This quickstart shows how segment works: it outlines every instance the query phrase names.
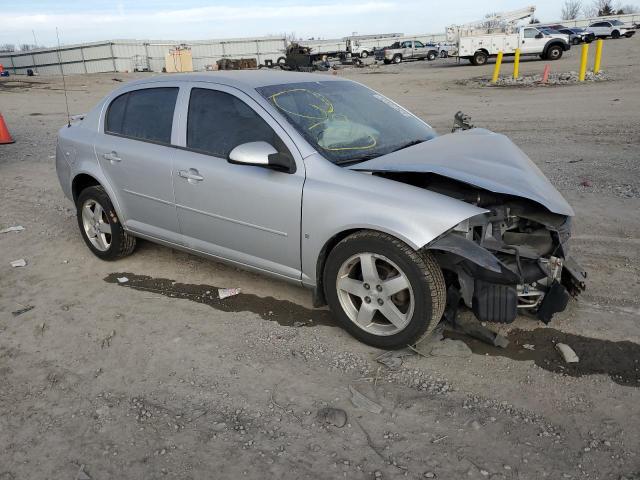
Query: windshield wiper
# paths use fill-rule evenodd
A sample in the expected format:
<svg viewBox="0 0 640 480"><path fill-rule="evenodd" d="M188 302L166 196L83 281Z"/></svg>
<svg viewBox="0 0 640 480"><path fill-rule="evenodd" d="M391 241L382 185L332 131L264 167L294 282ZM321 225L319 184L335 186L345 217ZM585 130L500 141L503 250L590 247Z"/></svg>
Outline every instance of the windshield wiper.
<svg viewBox="0 0 640 480"><path fill-rule="evenodd" d="M427 140L413 140L399 147L392 150L388 153L392 153L409 147L425 142Z"/></svg>
<svg viewBox="0 0 640 480"><path fill-rule="evenodd" d="M341 160L336 161L335 164L339 165L352 164L353 164L376 158L381 155L378 153L371 153L364 155L360 156Z"/></svg>

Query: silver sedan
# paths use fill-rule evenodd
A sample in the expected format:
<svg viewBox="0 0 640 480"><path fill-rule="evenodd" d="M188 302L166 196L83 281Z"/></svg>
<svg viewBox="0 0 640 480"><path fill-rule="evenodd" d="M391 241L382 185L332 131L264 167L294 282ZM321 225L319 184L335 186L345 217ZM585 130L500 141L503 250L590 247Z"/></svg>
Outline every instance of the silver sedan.
<svg viewBox="0 0 640 480"><path fill-rule="evenodd" d="M483 129L470 129L440 136L427 124L385 96L357 83L326 75L262 71L157 76L132 82L107 95L92 111L59 132L56 163L62 190L76 204L79 229L89 249L102 260L113 260L132 253L139 237L284 279L312 289L315 306L328 304L339 322L358 339L375 346L393 348L414 343L430 332L444 316L453 321L457 307L466 304L480 321L511 322L524 311L545 322L566 307L569 296L584 289L584 273L568 255L572 208L524 153L506 137Z"/></svg>

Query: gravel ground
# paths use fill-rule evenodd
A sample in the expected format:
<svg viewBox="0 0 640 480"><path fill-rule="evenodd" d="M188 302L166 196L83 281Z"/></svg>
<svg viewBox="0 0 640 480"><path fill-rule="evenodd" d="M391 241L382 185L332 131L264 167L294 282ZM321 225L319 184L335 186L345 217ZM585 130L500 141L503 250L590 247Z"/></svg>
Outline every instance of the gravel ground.
<svg viewBox="0 0 640 480"><path fill-rule="evenodd" d="M640 157L640 68L637 63L638 38L605 42L603 64L608 80L543 88L484 88L471 82L489 77L493 66L474 67L451 60L340 70L338 74L367 84L411 109L441 132L447 132L458 109L472 116L473 124L509 135L537 164L576 208L574 254L589 271L588 292L546 327L525 317L499 329L513 342L504 352L464 338L472 351L454 356L406 356L398 369L390 369L374 361L381 351L359 344L334 324L328 311L312 309L308 291L143 241L134 255L115 263L100 262L86 249L77 231L74 208L60 191L54 169L55 133L65 122L64 97L58 77L0 79L0 108L17 142L0 146L0 229L23 224L25 231L0 234L0 479L67 478L329 478L632 479L640 476L639 318L640 314ZM84 112L119 83L145 74L104 74L68 77L71 113ZM560 340L573 346L581 358L579 366L564 366L552 344ZM573 49L560 61L551 63L552 72L577 71L580 49ZM327 406L345 410L345 426L332 425L320 411ZM520 67L524 76L540 75L545 63L526 59ZM239 287L243 294L220 301L215 297L218 287ZM23 257L28 266L12 269L8 263ZM131 281L123 284L113 280L124 275ZM503 74L512 67L506 59Z"/></svg>

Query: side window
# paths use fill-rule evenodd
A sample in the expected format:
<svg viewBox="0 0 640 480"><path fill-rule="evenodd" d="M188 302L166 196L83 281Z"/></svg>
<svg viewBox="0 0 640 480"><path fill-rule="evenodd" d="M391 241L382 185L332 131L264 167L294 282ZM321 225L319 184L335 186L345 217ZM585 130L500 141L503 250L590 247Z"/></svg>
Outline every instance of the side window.
<svg viewBox="0 0 640 480"><path fill-rule="evenodd" d="M401 44L401 48L411 48L411 43L410 41L406 41Z"/></svg>
<svg viewBox="0 0 640 480"><path fill-rule="evenodd" d="M138 90L126 93L113 100L109 107L106 118L105 132L132 138L166 144L170 144L173 118L178 91L178 87L163 87Z"/></svg>
<svg viewBox="0 0 640 480"><path fill-rule="evenodd" d="M423 48L424 46L425 45L421 43L423 42L417 41L414 42L414 47L417 48Z"/></svg>
<svg viewBox="0 0 640 480"><path fill-rule="evenodd" d="M266 141L279 151L285 152L286 148L274 131L256 112L240 99L228 93L207 89L194 88L191 92L187 122L187 147L203 153L211 154L217 157L228 158L229 153L238 145L249 142Z"/></svg>
<svg viewBox="0 0 640 480"><path fill-rule="evenodd" d="M535 29L531 28L528 28L524 30L524 37L527 38L535 38L535 37L538 33L539 32Z"/></svg>

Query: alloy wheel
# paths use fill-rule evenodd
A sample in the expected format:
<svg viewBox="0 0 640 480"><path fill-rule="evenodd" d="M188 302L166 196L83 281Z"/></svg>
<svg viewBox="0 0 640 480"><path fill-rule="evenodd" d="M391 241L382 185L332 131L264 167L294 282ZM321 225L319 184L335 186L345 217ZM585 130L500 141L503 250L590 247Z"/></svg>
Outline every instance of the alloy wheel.
<svg viewBox="0 0 640 480"><path fill-rule="evenodd" d="M87 199L82 206L82 221L84 230L87 237L93 246L99 251L104 252L108 250L111 246L112 234L111 226L108 221L108 218L102 206L95 199Z"/></svg>
<svg viewBox="0 0 640 480"><path fill-rule="evenodd" d="M374 335L383 336L393 335L403 330L409 323L413 315L415 304L414 294L408 277L396 264L383 255L371 253L359 253L348 258L340 267L336 281L336 287L340 304L342 308L350 320L363 330Z"/></svg>

